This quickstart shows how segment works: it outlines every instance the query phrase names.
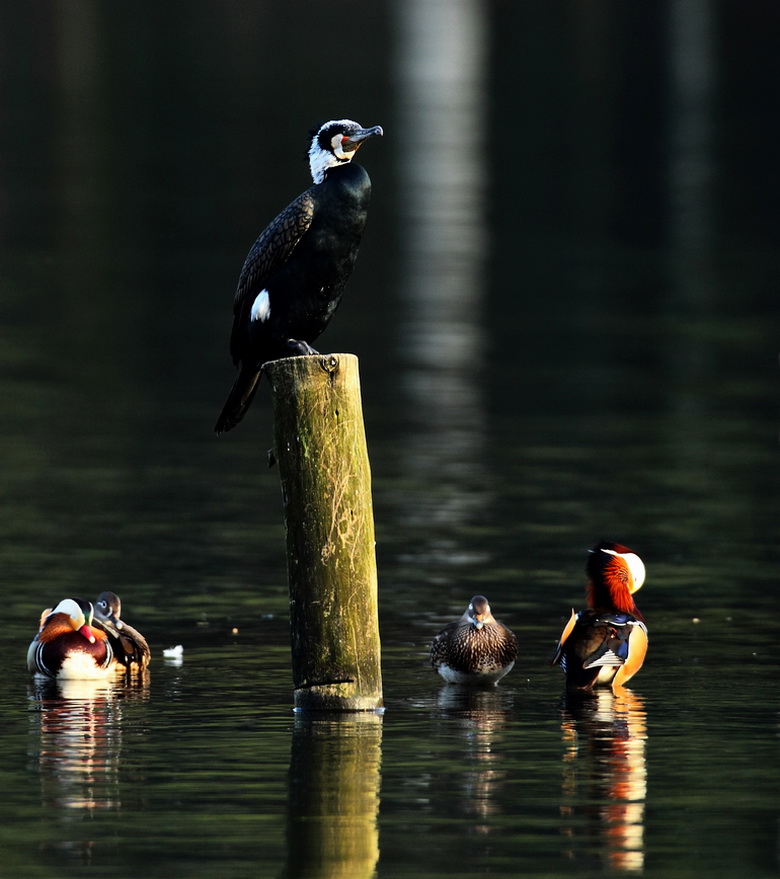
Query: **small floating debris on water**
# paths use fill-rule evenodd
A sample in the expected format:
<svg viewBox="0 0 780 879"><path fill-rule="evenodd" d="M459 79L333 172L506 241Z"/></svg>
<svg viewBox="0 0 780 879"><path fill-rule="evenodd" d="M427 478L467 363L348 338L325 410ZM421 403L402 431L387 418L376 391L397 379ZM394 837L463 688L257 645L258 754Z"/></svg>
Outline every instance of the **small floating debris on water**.
<svg viewBox="0 0 780 879"><path fill-rule="evenodd" d="M167 648L163 650L163 654L164 658L170 660L175 664L181 664L183 660L183 646L180 644L173 647Z"/></svg>
<svg viewBox="0 0 780 879"><path fill-rule="evenodd" d="M239 633L239 629L237 627L233 627L231 631L232 636L233 635L237 635Z"/></svg>
<svg viewBox="0 0 780 879"><path fill-rule="evenodd" d="M698 624L700 622L700 618L696 617L695 617L691 619L694 624Z"/></svg>

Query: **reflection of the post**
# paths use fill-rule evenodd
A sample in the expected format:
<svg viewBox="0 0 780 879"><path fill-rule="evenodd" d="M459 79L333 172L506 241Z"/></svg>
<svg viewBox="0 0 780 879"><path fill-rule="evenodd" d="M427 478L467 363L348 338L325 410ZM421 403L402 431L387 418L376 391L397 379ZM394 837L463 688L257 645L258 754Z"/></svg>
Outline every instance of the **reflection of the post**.
<svg viewBox="0 0 780 879"><path fill-rule="evenodd" d="M468 745L468 768L463 774L463 813L475 820L473 831L485 835L490 831L489 819L499 814L501 810L495 793L507 773L499 768L498 756L493 748L495 733L508 725L512 715L513 697L510 692L494 687L484 689L449 685L441 689L438 698L438 706L446 710L446 716L458 724Z"/></svg>
<svg viewBox="0 0 780 879"><path fill-rule="evenodd" d="M562 714L562 729L565 748L563 758L563 783L561 813L565 820L563 831L569 841L566 853L573 859L590 855L595 840L597 857L610 867L626 871L642 871L644 864L644 820L646 789L646 716L643 700L624 687L617 693L605 688L592 695L567 697Z"/></svg>
<svg viewBox="0 0 780 879"><path fill-rule="evenodd" d="M310 877L363 879L374 875L379 856L378 827L382 726L382 715L368 712L343 714L334 712L327 714L306 714L297 717L293 732L291 760L289 774L288 859L284 877Z"/></svg>
<svg viewBox="0 0 780 879"><path fill-rule="evenodd" d="M89 681L47 682L31 686L30 697L34 707L31 755L35 762L40 782L42 803L64 834L61 839L51 839L51 848L57 851L75 853L83 863L89 863L95 842L87 831L90 825L83 820L85 813L91 815L99 811L121 812L118 775L121 750L122 707L126 699L148 699L148 676L130 686L121 681Z"/></svg>

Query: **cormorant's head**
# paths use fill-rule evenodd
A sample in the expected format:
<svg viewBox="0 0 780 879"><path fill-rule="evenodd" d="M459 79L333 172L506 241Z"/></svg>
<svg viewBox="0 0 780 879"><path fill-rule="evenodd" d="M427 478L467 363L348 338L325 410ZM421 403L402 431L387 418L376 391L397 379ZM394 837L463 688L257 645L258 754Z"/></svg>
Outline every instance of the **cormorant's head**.
<svg viewBox="0 0 780 879"><path fill-rule="evenodd" d="M328 169L343 164L350 162L363 141L374 135L384 135L380 125L365 129L356 122L346 119L328 121L314 132L309 151L309 160L312 177L315 183L321 183Z"/></svg>

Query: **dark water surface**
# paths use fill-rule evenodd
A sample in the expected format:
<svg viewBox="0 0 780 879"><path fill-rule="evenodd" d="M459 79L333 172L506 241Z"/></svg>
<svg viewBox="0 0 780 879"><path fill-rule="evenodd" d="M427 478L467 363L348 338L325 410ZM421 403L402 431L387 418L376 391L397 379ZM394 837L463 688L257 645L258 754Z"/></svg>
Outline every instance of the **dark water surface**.
<svg viewBox="0 0 780 879"><path fill-rule="evenodd" d="M3 876L290 877L568 876L758 877L778 875L778 565L777 322L779 198L775 4L758 2L578 3L400 0L390 3L0 3L0 398L2 404L0 706L0 871ZM321 349L358 354L373 475L386 712L383 717L293 715L282 514L277 472L264 466L273 426L265 387L237 432L218 439L210 432L233 377L227 349L233 288L244 254L264 223L307 184L305 129L319 119L346 116L386 128L360 155L374 182L374 202L359 264ZM644 558L649 577L638 599L650 628L650 653L629 694L568 703L548 658L571 606L582 602L585 552L601 537L626 543ZM93 598L112 587L154 649L149 678L139 686L38 691L28 680L23 659L41 610L69 594ZM479 591L521 639L519 665L494 692L463 693L442 685L426 665L427 644ZM164 659L163 648L183 644L181 663Z"/></svg>

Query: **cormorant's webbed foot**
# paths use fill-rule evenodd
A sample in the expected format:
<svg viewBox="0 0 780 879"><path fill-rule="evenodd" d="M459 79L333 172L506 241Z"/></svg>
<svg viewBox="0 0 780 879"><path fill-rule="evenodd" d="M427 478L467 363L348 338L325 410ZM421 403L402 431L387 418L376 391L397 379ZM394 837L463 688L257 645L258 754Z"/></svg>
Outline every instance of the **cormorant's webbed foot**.
<svg viewBox="0 0 780 879"><path fill-rule="evenodd" d="M288 339L286 343L290 356L297 356L316 355L319 353L306 342L301 340Z"/></svg>

